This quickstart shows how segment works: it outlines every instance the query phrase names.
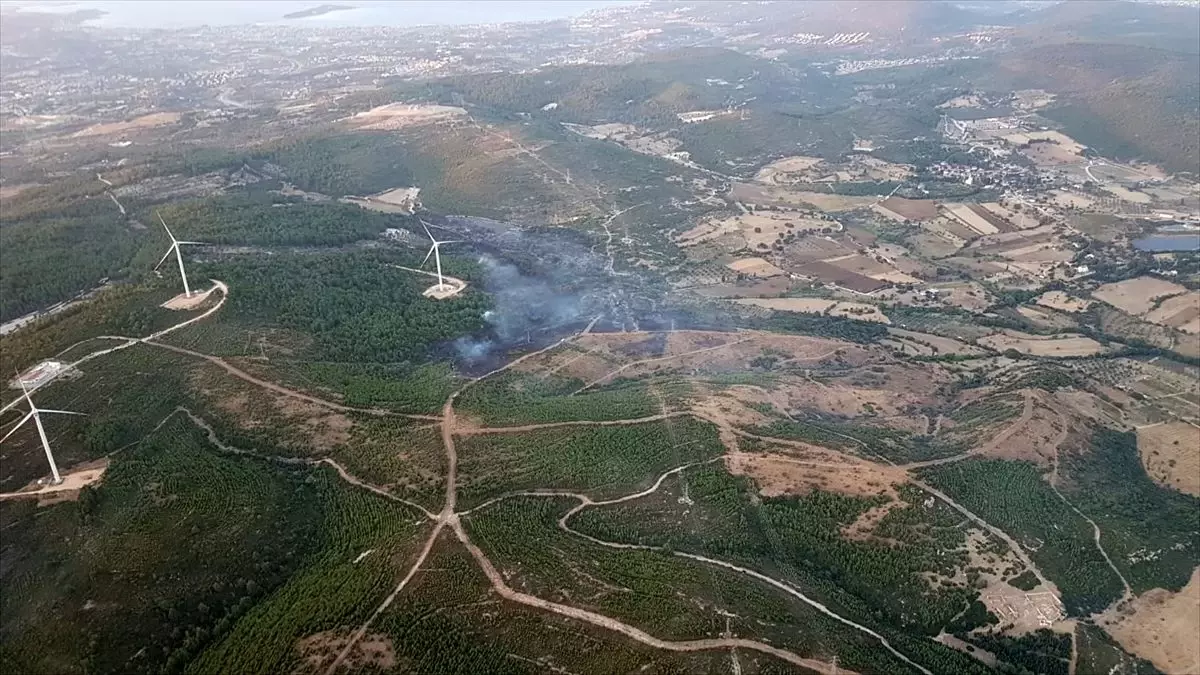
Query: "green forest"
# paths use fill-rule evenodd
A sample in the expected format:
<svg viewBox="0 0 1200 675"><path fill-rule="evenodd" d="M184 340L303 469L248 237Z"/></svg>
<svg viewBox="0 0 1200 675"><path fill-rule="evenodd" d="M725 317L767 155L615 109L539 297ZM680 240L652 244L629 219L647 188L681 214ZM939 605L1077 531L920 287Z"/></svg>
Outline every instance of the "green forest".
<svg viewBox="0 0 1200 675"><path fill-rule="evenodd" d="M392 267L388 257L359 252L310 253L300 253L220 261L202 267L205 275L224 280L231 288L230 300L218 320L252 325L275 324L304 333L313 339L306 358L316 361L394 363L423 358L430 347L442 341L484 329L482 315L489 303L487 296L470 288L452 300L438 301L423 297L422 292L433 282L430 277ZM447 273L459 274L454 258L443 260ZM399 259L411 265L413 260Z"/></svg>
<svg viewBox="0 0 1200 675"><path fill-rule="evenodd" d="M378 237L387 228L412 227L419 229L415 219L399 215L379 213L348 204L325 202L315 203L282 198L266 193L254 192L175 203L142 215L144 222L157 224L160 214L177 239L196 240L212 244L278 246L335 246ZM163 250L169 242L164 232L155 237L161 240Z"/></svg>

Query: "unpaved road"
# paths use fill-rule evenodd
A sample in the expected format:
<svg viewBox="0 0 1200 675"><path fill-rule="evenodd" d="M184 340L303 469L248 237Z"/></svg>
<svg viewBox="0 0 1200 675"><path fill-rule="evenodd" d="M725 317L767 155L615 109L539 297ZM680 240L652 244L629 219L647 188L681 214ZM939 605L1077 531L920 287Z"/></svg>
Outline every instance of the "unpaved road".
<svg viewBox="0 0 1200 675"><path fill-rule="evenodd" d="M905 469L914 469L957 462L973 456L990 452L1002 445L1022 428L1031 421L1034 413L1034 396L1029 392L1025 390L1022 414L1010 425L983 445L958 455L937 459L898 465Z"/></svg>
<svg viewBox="0 0 1200 675"><path fill-rule="evenodd" d="M752 337L745 337L715 346L698 349L676 354L630 362L616 369L601 377L586 384L571 394L572 396L587 390L596 385L608 380L626 369L640 365L676 359L692 355L714 351L734 346L755 339Z"/></svg>

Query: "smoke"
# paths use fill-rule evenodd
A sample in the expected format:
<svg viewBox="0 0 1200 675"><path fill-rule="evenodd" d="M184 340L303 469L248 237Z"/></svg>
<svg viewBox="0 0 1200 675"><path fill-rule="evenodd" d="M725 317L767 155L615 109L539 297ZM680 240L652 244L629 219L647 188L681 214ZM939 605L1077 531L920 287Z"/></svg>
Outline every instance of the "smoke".
<svg viewBox="0 0 1200 675"><path fill-rule="evenodd" d="M464 337L455 341L454 347L460 359L472 362L486 358L498 347L532 340L534 336L551 329L575 322L583 315L579 294L566 290L558 290L543 278L524 275L515 265L502 262L489 255L483 255L478 261L484 272L483 289L492 296L494 308L484 313L483 319L489 325L491 336L483 339Z"/></svg>

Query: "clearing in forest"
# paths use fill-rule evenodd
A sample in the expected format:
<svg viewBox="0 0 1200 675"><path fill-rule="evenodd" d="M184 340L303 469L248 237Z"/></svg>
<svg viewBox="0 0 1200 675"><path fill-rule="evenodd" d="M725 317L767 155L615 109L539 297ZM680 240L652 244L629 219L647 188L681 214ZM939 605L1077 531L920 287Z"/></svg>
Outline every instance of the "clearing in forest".
<svg viewBox="0 0 1200 675"><path fill-rule="evenodd" d="M1158 668L1167 673L1200 673L1200 640L1195 639L1200 633L1200 566L1193 573L1187 585L1178 592L1173 593L1160 588L1151 590L1136 598L1129 607L1106 616L1101 622L1105 629L1126 649L1140 657L1148 659Z"/></svg>
<svg viewBox="0 0 1200 675"><path fill-rule="evenodd" d="M1137 430L1137 443L1139 455L1148 475L1158 483L1185 493L1200 497L1200 428L1186 422L1170 422L1164 424L1142 427Z"/></svg>

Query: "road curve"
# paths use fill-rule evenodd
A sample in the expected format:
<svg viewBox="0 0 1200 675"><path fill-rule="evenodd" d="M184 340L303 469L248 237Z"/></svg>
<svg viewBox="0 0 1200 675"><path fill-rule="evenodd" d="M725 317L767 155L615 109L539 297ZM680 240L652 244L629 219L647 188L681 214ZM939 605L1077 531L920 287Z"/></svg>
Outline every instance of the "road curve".
<svg viewBox="0 0 1200 675"><path fill-rule="evenodd" d="M838 673L847 674L854 672L820 661L801 657L789 651L760 642L742 638L714 638L680 641L668 641L657 638L637 628L609 617L586 610L553 602L525 593L517 591L508 586L497 570L479 548L470 540L458 519L454 518L450 525L461 543L467 548L491 583L494 590L505 599L614 631L645 645L669 651L684 652L740 648L767 654L798 666L831 675Z"/></svg>

